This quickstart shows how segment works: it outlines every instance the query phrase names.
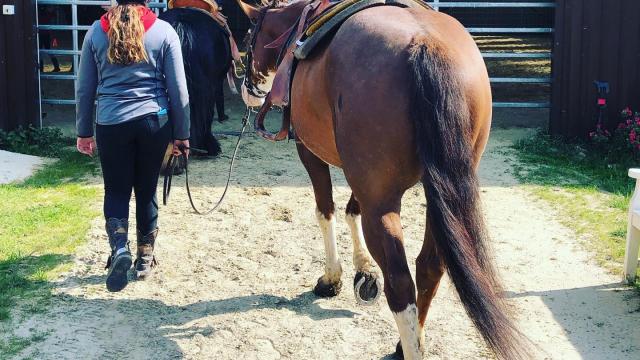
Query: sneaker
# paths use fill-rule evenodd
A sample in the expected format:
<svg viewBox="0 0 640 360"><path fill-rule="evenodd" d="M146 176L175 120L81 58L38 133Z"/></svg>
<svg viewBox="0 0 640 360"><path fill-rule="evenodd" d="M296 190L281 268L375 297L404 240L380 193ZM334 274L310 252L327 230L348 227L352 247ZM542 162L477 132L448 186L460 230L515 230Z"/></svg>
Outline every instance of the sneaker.
<svg viewBox="0 0 640 360"><path fill-rule="evenodd" d="M129 250L128 235L128 223L127 219L123 219L109 218L106 223L106 230L109 240L111 250L111 254L108 259L106 267L108 270L106 282L107 289L112 292L120 291L126 287L128 283L127 271L132 267L132 257Z"/></svg>

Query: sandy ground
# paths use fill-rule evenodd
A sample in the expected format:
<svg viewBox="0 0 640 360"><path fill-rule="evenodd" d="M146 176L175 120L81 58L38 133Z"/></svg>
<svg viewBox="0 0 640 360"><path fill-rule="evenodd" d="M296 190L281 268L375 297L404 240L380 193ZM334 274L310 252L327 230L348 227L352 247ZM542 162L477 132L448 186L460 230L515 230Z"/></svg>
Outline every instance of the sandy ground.
<svg viewBox="0 0 640 360"><path fill-rule="evenodd" d="M22 181L32 175L34 171L51 160L35 156L21 154L0 150L0 184L5 184Z"/></svg>
<svg viewBox="0 0 640 360"><path fill-rule="evenodd" d="M316 299L310 291L323 270L324 254L321 235L315 221L313 196L306 173L296 156L293 142L272 144L251 136L242 145L232 187L222 210L202 218L191 213L180 178L176 179L170 205L161 209L161 233L157 252L161 265L155 277L147 282L133 282L122 293L112 294L105 291L103 269L108 250L101 219L96 219L88 236L88 245L79 251L74 269L60 278L48 313L30 316L12 325L12 333L23 338L42 333L46 338L23 351L17 358L58 359L287 359L389 359L399 336L384 297L373 307L357 306L350 286L354 274L351 262L351 241L345 221L338 221L339 247L345 272L343 293L332 299ZM589 252L584 251L577 236L559 224L551 208L533 199L509 173L513 161L508 146L513 139L528 133L522 130L494 130L481 170L482 195L498 268L504 280L507 299L521 330L536 346L531 358L568 359L640 359L640 300L634 291L621 285L620 279L595 265ZM427 359L473 359L493 357L469 321L449 280L444 279L427 319ZM218 198L224 183L228 158L234 141L233 137L222 140L226 156L216 161L193 161L192 166L195 197L209 204ZM403 225L411 268L421 245L425 215L425 198L420 186L409 190L403 200ZM335 195L338 211L343 212L350 192L339 170L333 169Z"/></svg>

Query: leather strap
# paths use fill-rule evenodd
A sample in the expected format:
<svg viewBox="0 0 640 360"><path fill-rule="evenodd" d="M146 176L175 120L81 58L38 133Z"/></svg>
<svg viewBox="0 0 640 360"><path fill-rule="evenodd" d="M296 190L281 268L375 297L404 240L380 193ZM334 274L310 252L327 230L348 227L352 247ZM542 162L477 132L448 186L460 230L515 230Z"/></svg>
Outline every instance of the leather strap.
<svg viewBox="0 0 640 360"><path fill-rule="evenodd" d="M283 80L272 89L271 93L272 105L283 107L289 105L290 97L290 80L294 56L293 50L294 50L298 40L302 37L308 17L310 12L315 11L320 3L318 2L314 2L305 7L300 17L296 31L295 40L290 46L278 67L275 77L275 79L281 79Z"/></svg>

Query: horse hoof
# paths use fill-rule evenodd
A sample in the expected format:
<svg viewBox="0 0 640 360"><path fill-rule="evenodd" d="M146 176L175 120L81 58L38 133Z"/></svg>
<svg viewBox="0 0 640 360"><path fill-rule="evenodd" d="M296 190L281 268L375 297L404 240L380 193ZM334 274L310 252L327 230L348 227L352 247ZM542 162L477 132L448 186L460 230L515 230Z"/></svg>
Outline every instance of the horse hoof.
<svg viewBox="0 0 640 360"><path fill-rule="evenodd" d="M374 305L378 300L382 292L382 287L380 281L375 273L369 273L358 271L354 278L354 292L357 303L364 306Z"/></svg>
<svg viewBox="0 0 640 360"><path fill-rule="evenodd" d="M340 292L342 284L341 280L335 284L328 284L324 282L322 277L320 277L313 291L316 296L326 298L333 297L337 296Z"/></svg>
<svg viewBox="0 0 640 360"><path fill-rule="evenodd" d="M399 340L396 346L396 350L394 356L395 359L400 360L404 360L403 350L400 342Z"/></svg>

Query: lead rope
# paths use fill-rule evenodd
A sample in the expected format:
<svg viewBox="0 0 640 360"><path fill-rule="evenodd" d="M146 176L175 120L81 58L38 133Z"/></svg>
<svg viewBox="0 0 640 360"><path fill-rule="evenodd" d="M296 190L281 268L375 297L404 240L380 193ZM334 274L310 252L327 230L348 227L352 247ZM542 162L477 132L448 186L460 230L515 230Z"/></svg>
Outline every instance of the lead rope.
<svg viewBox="0 0 640 360"><path fill-rule="evenodd" d="M188 160L186 153L187 147L180 147L181 157L183 157L185 162L185 176L187 193L191 206L196 213L200 215L208 215L217 209L222 203L226 195L228 190L233 169L241 140L248 124L252 111L248 106L242 120L242 128L240 133L230 162L227 181L226 182L225 188L218 202L212 208L205 212L198 210L194 203L191 193L189 183ZM170 160L169 167L169 175L165 176L163 194L163 202L165 206L169 196L173 171L178 163L178 157L174 157Z"/></svg>

